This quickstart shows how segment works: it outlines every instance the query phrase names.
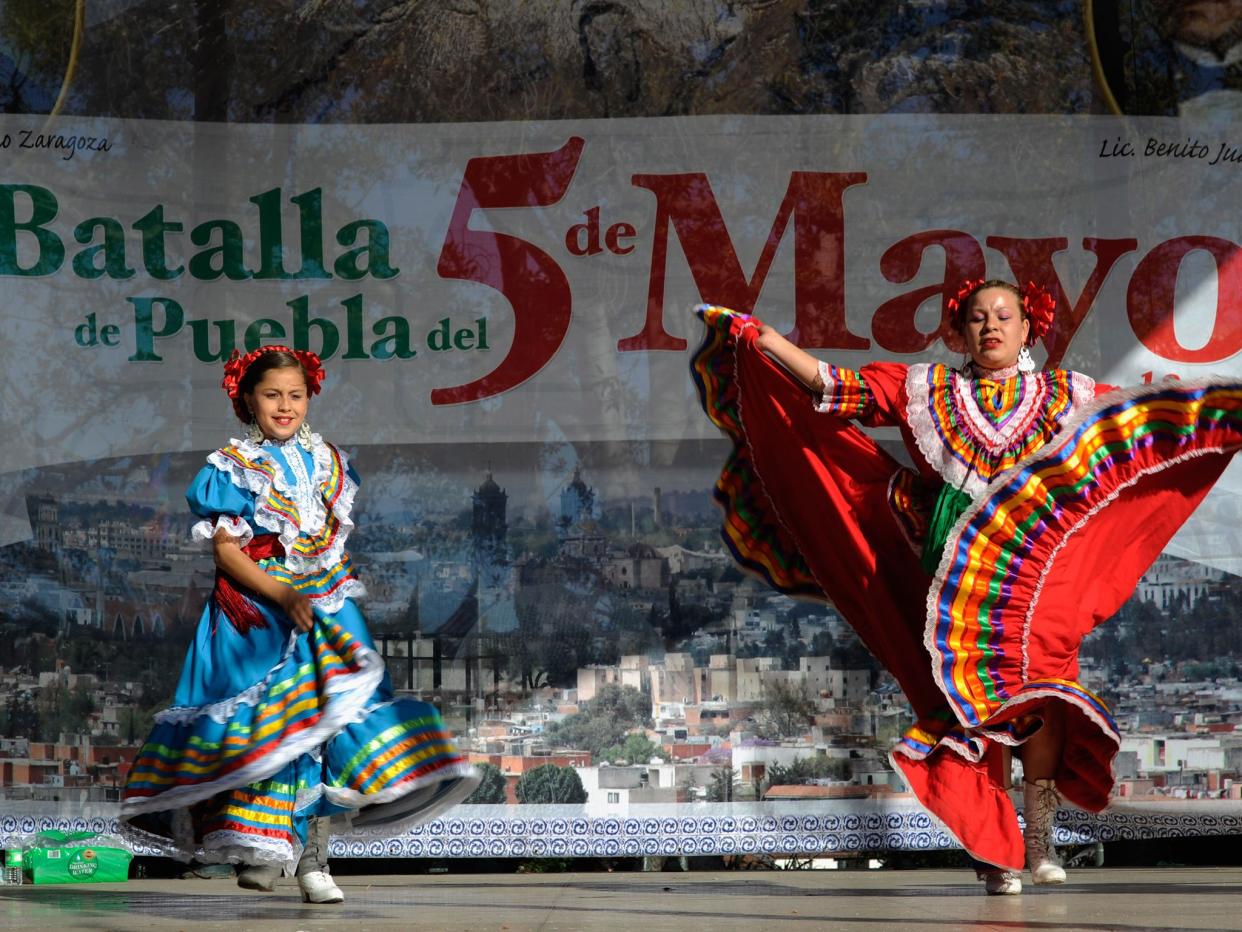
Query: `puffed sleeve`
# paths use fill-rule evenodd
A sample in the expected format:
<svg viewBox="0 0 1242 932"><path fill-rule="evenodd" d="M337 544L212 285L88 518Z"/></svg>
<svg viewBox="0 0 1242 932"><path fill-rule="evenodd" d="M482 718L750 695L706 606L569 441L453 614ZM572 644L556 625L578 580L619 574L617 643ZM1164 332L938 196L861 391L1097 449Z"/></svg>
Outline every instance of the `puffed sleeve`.
<svg viewBox="0 0 1242 932"><path fill-rule="evenodd" d="M815 399L815 411L857 420L869 426L891 426L899 424L898 399L905 380L907 366L894 363L870 363L857 370L838 367L819 361L819 374L824 386L824 392Z"/></svg>
<svg viewBox="0 0 1242 932"><path fill-rule="evenodd" d="M254 494L235 486L229 474L209 463L199 471L186 492L186 500L192 513L202 519L191 528L192 537L196 540L210 540L218 530L223 529L237 540L238 546L245 546L253 537L253 531L248 520L254 516Z"/></svg>

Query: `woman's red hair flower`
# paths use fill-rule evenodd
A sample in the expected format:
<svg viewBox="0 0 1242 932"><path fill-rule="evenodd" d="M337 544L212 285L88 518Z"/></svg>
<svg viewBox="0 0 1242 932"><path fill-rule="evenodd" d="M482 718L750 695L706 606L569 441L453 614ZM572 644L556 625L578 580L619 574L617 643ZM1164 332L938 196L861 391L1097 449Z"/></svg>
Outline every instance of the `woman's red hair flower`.
<svg viewBox="0 0 1242 932"><path fill-rule="evenodd" d="M966 301L987 282L982 278L970 279L963 282L956 295L947 302L947 309L955 319Z"/></svg>
<svg viewBox="0 0 1242 932"><path fill-rule="evenodd" d="M1021 290L1022 307L1030 323L1027 344L1032 345L1048 333L1051 328L1056 306L1055 300L1051 294L1032 281L1028 281L1027 285Z"/></svg>
<svg viewBox="0 0 1242 932"><path fill-rule="evenodd" d="M964 325L966 306L973 295L988 285L1005 288L1018 293L1021 308L1030 325L1026 344L1032 346L1051 329L1056 303L1051 294L1030 280L1024 288L1018 289L1012 285L995 280L991 282L981 278L967 280L962 284L955 296L945 303L956 329L961 330Z"/></svg>

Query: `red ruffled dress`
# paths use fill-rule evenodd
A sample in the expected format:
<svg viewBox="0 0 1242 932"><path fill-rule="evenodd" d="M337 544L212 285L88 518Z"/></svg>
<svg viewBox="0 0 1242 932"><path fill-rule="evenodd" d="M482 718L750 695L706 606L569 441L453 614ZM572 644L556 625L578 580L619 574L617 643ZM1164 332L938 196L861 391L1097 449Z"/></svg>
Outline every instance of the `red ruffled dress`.
<svg viewBox="0 0 1242 932"><path fill-rule="evenodd" d="M1066 799L1092 812L1105 808L1114 782L1111 765L1121 740L1106 705L1078 682L1077 651L1084 635L1119 609L1156 556L1210 488L1242 441L1242 381L1168 382L1125 391L1103 388L1079 373L1052 369L998 380L970 377L941 365L870 364L857 371L820 366L827 390L819 400L754 346L759 320L706 305L696 310L709 330L691 365L705 412L734 442L714 491L726 514L722 534L738 563L784 593L829 600L901 685L918 718L890 755L916 795L973 857L1015 871L1025 862L1021 830L1001 778L1001 745L1019 745L1040 727L1042 707L1056 701L1066 709L1066 748L1055 782ZM970 498L947 534L934 574L924 569L919 554L945 483ZM917 469L902 466L850 420L870 426L897 426Z"/></svg>

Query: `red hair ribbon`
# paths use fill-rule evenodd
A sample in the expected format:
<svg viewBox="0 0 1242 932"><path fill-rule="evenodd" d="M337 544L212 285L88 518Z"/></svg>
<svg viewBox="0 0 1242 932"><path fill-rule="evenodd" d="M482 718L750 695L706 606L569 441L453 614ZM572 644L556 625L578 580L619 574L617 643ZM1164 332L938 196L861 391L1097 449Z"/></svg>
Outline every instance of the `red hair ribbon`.
<svg viewBox="0 0 1242 932"><path fill-rule="evenodd" d="M317 354L304 350L295 350L283 345L271 345L260 347L244 355L234 349L224 366L224 375L221 385L232 402L234 410L239 419L246 423L250 420L250 416L240 395L240 384L248 368L264 354L275 351L283 351L294 356L300 363L305 375L308 392L312 395L318 394L325 374L321 361Z"/></svg>

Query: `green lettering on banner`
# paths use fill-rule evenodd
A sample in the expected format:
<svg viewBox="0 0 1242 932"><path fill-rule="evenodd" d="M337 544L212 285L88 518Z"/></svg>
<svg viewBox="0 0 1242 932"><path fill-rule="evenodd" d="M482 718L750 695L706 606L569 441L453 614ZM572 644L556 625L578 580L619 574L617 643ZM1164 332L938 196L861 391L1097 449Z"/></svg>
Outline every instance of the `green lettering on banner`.
<svg viewBox="0 0 1242 932"><path fill-rule="evenodd" d="M86 321L75 328L75 341L79 346L86 347L96 346L99 342L98 330L95 312L91 312L86 315Z"/></svg>
<svg viewBox="0 0 1242 932"><path fill-rule="evenodd" d="M75 342L81 347L93 347L102 344L109 347L119 346L119 335L120 331L117 325L107 324L100 327L97 323L95 312L91 312L86 315L85 322L77 326L74 331Z"/></svg>
<svg viewBox="0 0 1242 932"><path fill-rule="evenodd" d="M261 318L252 322L247 328L244 335L244 344L247 352L255 350L267 340L276 339L284 339L286 335L285 327L279 322L268 318Z"/></svg>
<svg viewBox="0 0 1242 932"><path fill-rule="evenodd" d="M80 222L74 229L74 239L80 244L89 246L74 257L72 265L75 275L88 280L99 278L105 275L112 279L123 280L135 276L135 270L127 265L125 251L125 232L120 223L112 217L93 217ZM103 243L93 244L95 229L102 230ZM103 266L96 264L96 256L103 256Z"/></svg>
<svg viewBox="0 0 1242 932"><path fill-rule="evenodd" d="M363 337L362 312L363 308L363 295L359 293L345 299L342 303L346 310L346 321L347 347L342 359L365 359L370 358L362 345Z"/></svg>
<svg viewBox="0 0 1242 932"><path fill-rule="evenodd" d="M310 349L310 331L312 327L318 330L321 336L321 345L316 351L324 361L333 357L339 344L339 330L331 321L321 318L313 318L309 316L309 298L304 295L286 303L293 311L293 349L306 350Z"/></svg>
<svg viewBox="0 0 1242 932"><path fill-rule="evenodd" d="M174 299L162 297L150 298L126 298L135 307L135 353L128 357L129 361L163 361L161 357L154 352L154 340L172 336L180 330L184 322L184 311ZM157 329L154 325L154 307L157 303L163 306L164 312L164 325Z"/></svg>
<svg viewBox="0 0 1242 932"><path fill-rule="evenodd" d="M34 185L0 185L0 275L30 276L34 277L52 274L60 268L64 259L64 246L59 237L44 226L55 218L59 209L58 201L50 190ZM38 245L38 259L29 267L22 267L18 260L18 232L30 233ZM19 192L30 198L32 209L30 219L22 222L16 221L16 196Z"/></svg>
<svg viewBox="0 0 1242 932"><path fill-rule="evenodd" d="M210 246L192 256L189 263L189 273L195 279L209 281L217 279L222 275L231 280L245 280L251 278L251 272L244 266L244 237L240 226L232 221L223 219L206 221L194 227L190 235L192 244L199 247ZM220 237L219 245L211 246L213 236L218 230ZM218 255L220 261L218 266L213 263Z"/></svg>
<svg viewBox="0 0 1242 932"><path fill-rule="evenodd" d="M381 221L370 219L363 219L346 224L336 233L336 241L343 246L354 246L360 232L367 231L367 242L342 254L337 258L334 268L336 276L346 280L359 280L368 274L377 279L387 279L395 277L399 270L390 265L390 238L388 229ZM367 259L365 268L359 264L363 256Z"/></svg>
<svg viewBox="0 0 1242 932"><path fill-rule="evenodd" d="M451 318L446 317L437 322L436 327L429 331L427 338L427 347L434 352L442 352L456 349L462 351L490 349L487 340L486 318L476 319L474 327L466 327L452 328Z"/></svg>
<svg viewBox="0 0 1242 932"><path fill-rule="evenodd" d="M225 360L235 347L235 322L230 319L211 321L204 319L192 319L189 324L193 337L193 350L196 358L202 362L213 362ZM214 326L220 335L218 349L213 351L210 346L210 330Z"/></svg>
<svg viewBox="0 0 1242 932"><path fill-rule="evenodd" d="M289 199L299 208L301 264L295 277L302 278L330 279L332 275L324 268L322 224L322 188L316 188Z"/></svg>
<svg viewBox="0 0 1242 932"><path fill-rule="evenodd" d="M255 279L288 279L293 277L285 271L283 263L283 237L280 214L281 204L281 189L277 187L250 198L250 201L258 206L260 218L260 267L254 274Z"/></svg>
<svg viewBox="0 0 1242 932"><path fill-rule="evenodd" d="M371 346L371 356L379 360L394 358L407 359L415 356L416 352L411 345L409 323L405 318L398 316L383 317L372 326L373 334L382 337ZM393 332L388 336L383 335L390 326Z"/></svg>
<svg viewBox="0 0 1242 932"><path fill-rule="evenodd" d="M435 328L428 333L427 346L434 352L442 352L451 349L451 342L450 319L447 317L440 320Z"/></svg>
<svg viewBox="0 0 1242 932"><path fill-rule="evenodd" d="M133 224L134 229L142 233L144 266L148 275L159 280L170 280L178 277L184 272L184 266L180 265L173 269L168 268L167 263L165 234L169 232L176 233L183 230L183 223L165 220L163 205L157 205Z"/></svg>
<svg viewBox="0 0 1242 932"><path fill-rule="evenodd" d="M333 276L325 269L323 261L322 210L322 188L316 188L289 199L299 208L300 264L297 272L286 271L284 264L284 246L281 210L281 188L276 187L249 199L259 207L260 268L254 273L254 278L266 280L311 279L329 279Z"/></svg>

